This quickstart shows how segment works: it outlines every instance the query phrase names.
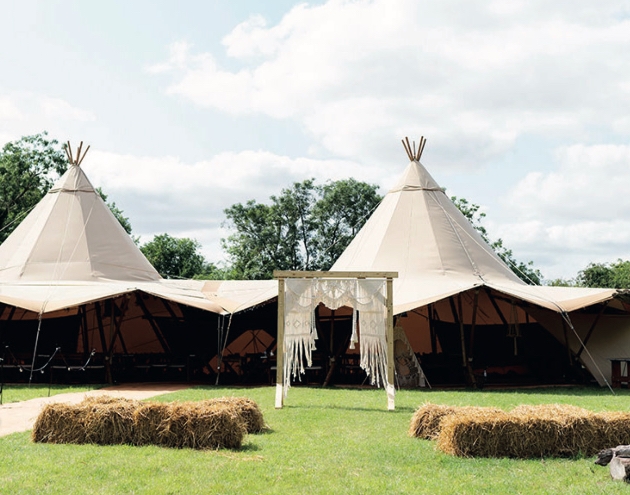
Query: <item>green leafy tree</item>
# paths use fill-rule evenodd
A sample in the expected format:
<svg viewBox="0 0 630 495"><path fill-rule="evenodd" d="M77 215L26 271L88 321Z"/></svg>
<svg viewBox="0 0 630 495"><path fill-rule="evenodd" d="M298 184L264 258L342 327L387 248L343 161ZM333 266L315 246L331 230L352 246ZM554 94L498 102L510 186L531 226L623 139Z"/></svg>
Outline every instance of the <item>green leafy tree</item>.
<svg viewBox="0 0 630 495"><path fill-rule="evenodd" d="M572 279L557 278L555 279L547 280L545 281L545 285L555 287L575 287L577 284L576 280Z"/></svg>
<svg viewBox="0 0 630 495"><path fill-rule="evenodd" d="M63 148L53 139L49 139L46 132L23 137L16 141L7 143L0 152L0 243L4 241L27 214L41 199L51 187L55 179L66 171L68 164Z"/></svg>
<svg viewBox="0 0 630 495"><path fill-rule="evenodd" d="M519 278L528 284L533 285L541 285L542 275L540 271L534 267L533 261L523 262L515 259L512 251L503 245L503 240L499 238L495 241L491 241L487 231L481 222L485 218L486 214L479 211L480 206L470 202L464 198L458 198L452 195L451 199L455 205L469 221L496 253Z"/></svg>
<svg viewBox="0 0 630 495"><path fill-rule="evenodd" d="M582 287L605 288L630 289L630 261L619 259L615 262L611 263L591 263L584 269L579 272L577 278L577 284Z"/></svg>
<svg viewBox="0 0 630 495"><path fill-rule="evenodd" d="M203 255L198 251L201 247L200 243L194 239L186 238L176 238L166 234L157 235L149 242L139 247L142 252L162 277L167 278L189 279L206 274L210 274L214 268L214 265L208 264Z"/></svg>
<svg viewBox="0 0 630 495"><path fill-rule="evenodd" d="M244 204L238 203L224 210L227 218L225 225L234 232L221 242L231 264L230 278L266 279L271 277L274 269L293 270L327 270L344 250L381 199L377 192L378 187L351 179L329 182L324 185L316 185L314 179L309 179L282 190L280 196L271 196L269 204L264 204L251 200Z"/></svg>

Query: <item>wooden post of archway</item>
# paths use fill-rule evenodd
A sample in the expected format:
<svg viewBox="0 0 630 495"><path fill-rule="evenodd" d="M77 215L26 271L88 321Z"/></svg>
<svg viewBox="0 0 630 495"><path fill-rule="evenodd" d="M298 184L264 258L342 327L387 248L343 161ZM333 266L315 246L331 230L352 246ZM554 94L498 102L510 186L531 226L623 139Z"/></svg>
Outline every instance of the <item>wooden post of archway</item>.
<svg viewBox="0 0 630 495"><path fill-rule="evenodd" d="M341 279L363 279L367 278L380 279L386 279L386 303L387 325L386 331L387 353L387 372L388 410L395 410L395 404L393 393L388 392L394 390L394 375L395 371L394 354L393 298L393 278L398 278L398 272L356 271L288 271L274 270L273 275L278 281L278 304L276 366L276 395L275 406L278 410L283 407L284 361L285 306L285 279L290 278L318 278Z"/></svg>

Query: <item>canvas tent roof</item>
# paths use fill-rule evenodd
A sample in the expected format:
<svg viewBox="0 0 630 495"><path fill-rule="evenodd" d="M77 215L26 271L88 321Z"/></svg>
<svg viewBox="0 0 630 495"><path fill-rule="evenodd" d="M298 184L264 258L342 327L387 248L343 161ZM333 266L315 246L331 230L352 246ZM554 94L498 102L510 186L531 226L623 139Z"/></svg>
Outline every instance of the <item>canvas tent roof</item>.
<svg viewBox="0 0 630 495"><path fill-rule="evenodd" d="M341 271L361 270L382 271L397 271L400 277L394 280L394 313L399 314L477 287L486 286L515 298L559 312L567 312L610 299L615 295L616 291L611 289L589 289L530 286L521 281L482 238L418 160L412 159L404 171L400 180L386 195L381 203L331 269Z"/></svg>
<svg viewBox="0 0 630 495"><path fill-rule="evenodd" d="M485 286L513 297L558 312L569 312L614 298L617 290L561 287L531 286L524 283L497 255L448 197L442 189L419 161L412 159L396 184L386 195L381 203L331 269L335 271L397 271L399 276L394 282L394 313L399 314L477 287ZM230 312L245 310L277 296L277 281L208 281L202 289L209 299L221 304Z"/></svg>
<svg viewBox="0 0 630 495"><path fill-rule="evenodd" d="M139 290L166 299L216 313L226 312L223 306L207 299L201 291L204 282L164 280L140 251L96 191L79 165L72 163L66 172L6 240L0 246L0 302L35 312L47 313Z"/></svg>

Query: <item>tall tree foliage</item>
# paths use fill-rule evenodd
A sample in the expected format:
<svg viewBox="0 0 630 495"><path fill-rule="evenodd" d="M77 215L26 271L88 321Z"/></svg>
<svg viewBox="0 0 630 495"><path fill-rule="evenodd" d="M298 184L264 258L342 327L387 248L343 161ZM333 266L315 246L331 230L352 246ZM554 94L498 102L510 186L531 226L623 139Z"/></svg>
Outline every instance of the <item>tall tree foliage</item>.
<svg viewBox="0 0 630 495"><path fill-rule="evenodd" d="M283 189L279 196L271 196L268 205L251 200L244 204L238 203L224 210L227 218L225 225L234 233L221 241L231 263L231 278L260 279L270 278L274 269L295 270L328 270L344 250L381 199L377 186L350 179L331 182L318 186L312 178Z"/></svg>
<svg viewBox="0 0 630 495"><path fill-rule="evenodd" d="M207 263L204 257L199 251L201 247L200 243L194 239L173 237L165 233L163 234L154 236L153 240L139 247L142 252L162 277L166 278L189 279L209 273L215 267Z"/></svg>
<svg viewBox="0 0 630 495"><path fill-rule="evenodd" d="M0 243L4 241L27 214L41 199L51 187L54 179L66 171L68 165L64 150L55 139L49 139L46 132L34 135L25 136L16 141L7 143L0 152Z"/></svg>
<svg viewBox="0 0 630 495"><path fill-rule="evenodd" d="M451 199L457 208L459 209L496 253L521 280L531 285L540 285L542 278L541 272L533 266L533 261L523 262L515 259L512 251L503 245L503 240L499 238L495 241L491 241L487 231L481 223L486 214L479 211L480 206L470 202L464 198L458 198L452 195Z"/></svg>
<svg viewBox="0 0 630 495"><path fill-rule="evenodd" d="M598 288L630 289L630 261L619 259L615 262L611 263L591 263L584 269L579 272L576 281L579 286Z"/></svg>

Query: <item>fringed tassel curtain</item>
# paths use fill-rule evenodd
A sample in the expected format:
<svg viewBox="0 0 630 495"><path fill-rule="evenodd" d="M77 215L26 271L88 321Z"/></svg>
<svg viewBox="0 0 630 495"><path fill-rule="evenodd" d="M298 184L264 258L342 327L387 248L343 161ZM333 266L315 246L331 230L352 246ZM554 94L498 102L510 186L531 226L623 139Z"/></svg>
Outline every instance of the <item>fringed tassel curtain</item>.
<svg viewBox="0 0 630 495"><path fill-rule="evenodd" d="M386 383L386 342L387 314L384 280L348 279L287 279L285 286L285 316L284 369L284 396L290 387L290 380L304 373L304 360L310 367L312 363L312 352L315 348L315 342L318 338L315 323L315 310L320 303L333 310L345 306L353 308L352 334L349 347L353 349L358 341L356 314L359 310L359 324L361 331L361 366L366 372L372 384L380 387Z"/></svg>

